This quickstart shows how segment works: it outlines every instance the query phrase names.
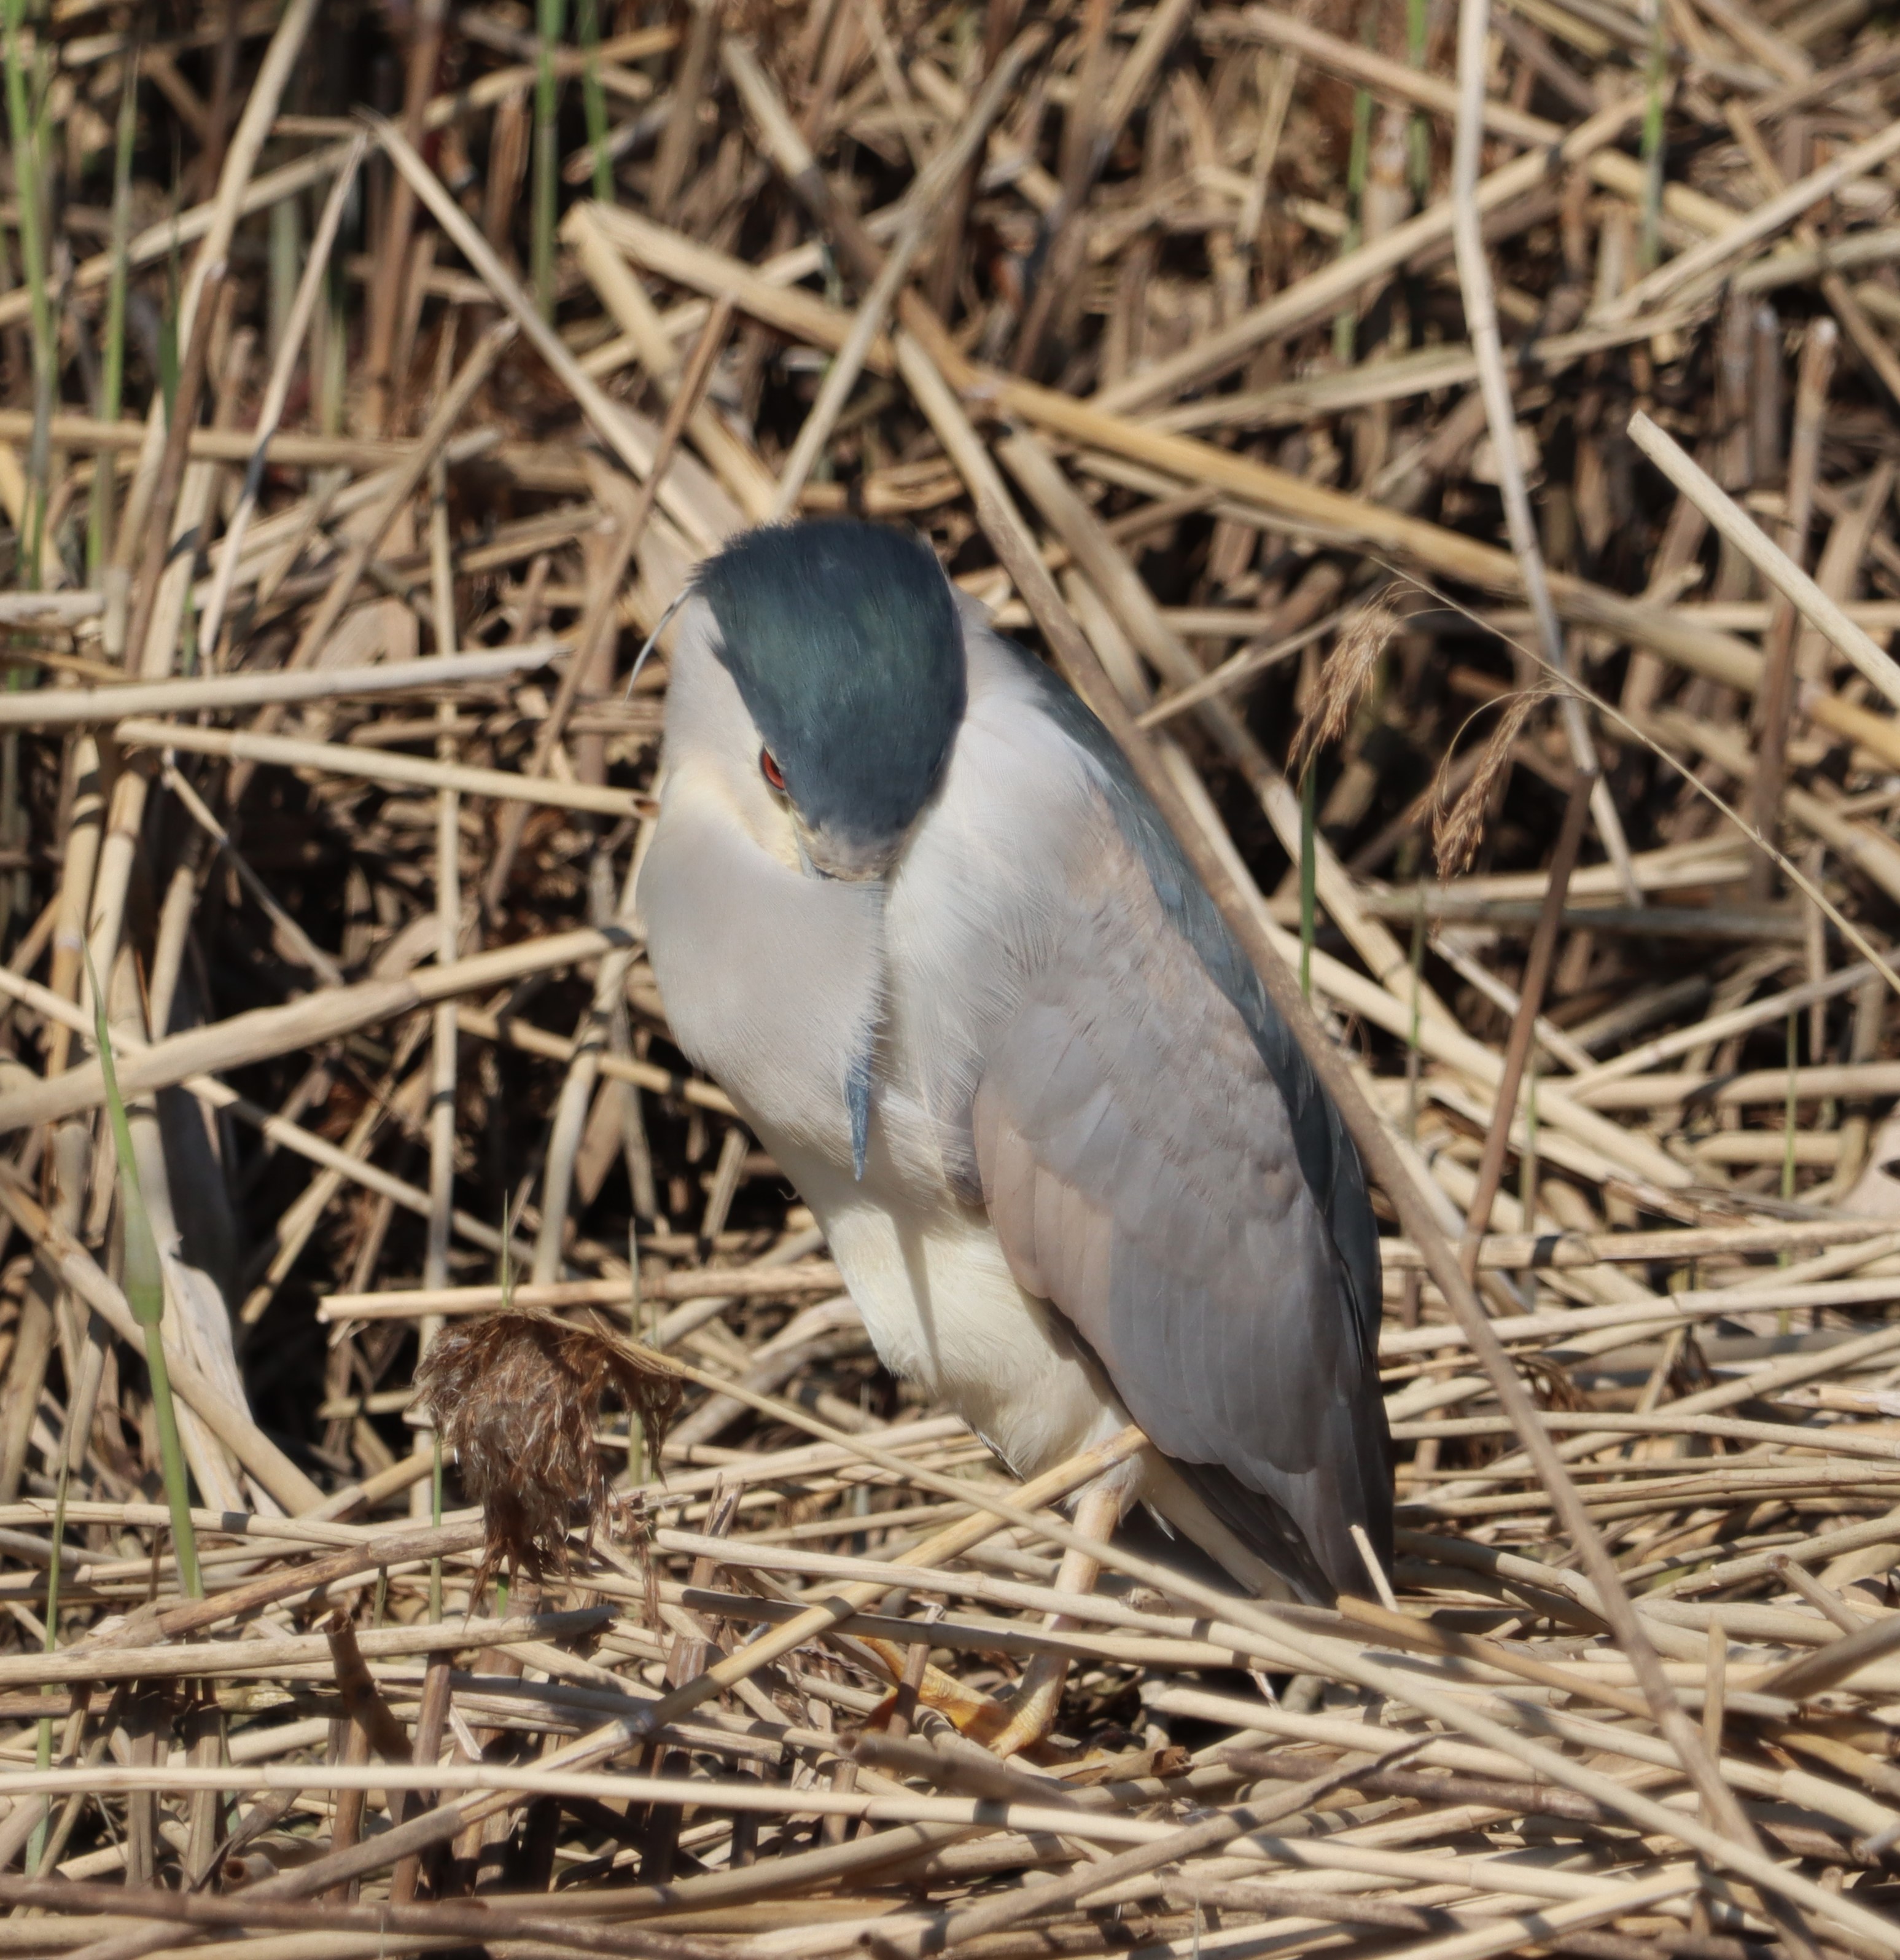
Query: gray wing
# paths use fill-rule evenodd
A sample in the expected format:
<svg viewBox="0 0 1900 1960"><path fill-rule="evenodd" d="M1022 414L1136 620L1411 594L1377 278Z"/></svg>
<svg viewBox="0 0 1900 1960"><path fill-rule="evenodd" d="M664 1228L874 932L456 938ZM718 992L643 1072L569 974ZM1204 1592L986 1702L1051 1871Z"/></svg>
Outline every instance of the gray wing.
<svg viewBox="0 0 1900 1960"><path fill-rule="evenodd" d="M1231 1529L1310 1596L1366 1591L1368 1582L1349 1526L1358 1522L1389 1561L1392 1511L1387 1433L1376 1372L1377 1234L1357 1161L1333 1111L1266 999L1218 984L1219 955L1241 957L1178 853L1155 861L1117 808L1118 829L1095 886L1054 932L1018 1008L990 1047L972 1108L974 1146L992 1220L1018 1283L1058 1306L1094 1351L1130 1412ZM1176 876L1186 876L1204 915L1184 915Z"/></svg>

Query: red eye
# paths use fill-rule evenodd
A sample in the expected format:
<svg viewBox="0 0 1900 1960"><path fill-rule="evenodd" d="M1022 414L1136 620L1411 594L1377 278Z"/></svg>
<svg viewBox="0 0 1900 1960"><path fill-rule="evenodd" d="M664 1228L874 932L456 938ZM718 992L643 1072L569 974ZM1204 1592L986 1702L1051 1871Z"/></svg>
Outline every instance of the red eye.
<svg viewBox="0 0 1900 1960"><path fill-rule="evenodd" d="M774 789L782 791L785 789L784 778L777 762L769 749L762 748L760 752L759 761L761 772L766 780Z"/></svg>

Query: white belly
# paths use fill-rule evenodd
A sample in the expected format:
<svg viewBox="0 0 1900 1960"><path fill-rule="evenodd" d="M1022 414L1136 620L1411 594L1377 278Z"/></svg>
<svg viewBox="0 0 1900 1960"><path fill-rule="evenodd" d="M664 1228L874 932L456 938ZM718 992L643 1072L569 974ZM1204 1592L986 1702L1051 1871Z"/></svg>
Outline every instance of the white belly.
<svg viewBox="0 0 1900 1960"><path fill-rule="evenodd" d="M780 1160L812 1208L883 1363L894 1373L915 1382L960 1416L1021 1477L1028 1478L1117 1433L1129 1419L1111 1392L1047 1305L1026 1294L1011 1276L998 1239L980 1211L949 1202L926 1208L896 1199L821 1162Z"/></svg>
<svg viewBox="0 0 1900 1960"><path fill-rule="evenodd" d="M1010 1274L998 1239L980 1211L951 1204L926 1208L885 1198L820 1161L792 1162L779 1156L827 1233L831 1250L884 1363L958 1414L1025 1481L1119 1433L1130 1420L1118 1399L1047 1304L1024 1292ZM1148 1448L1114 1475L1126 1502L1139 1498L1222 1564L1257 1597L1294 1597L1283 1581L1231 1535L1166 1462Z"/></svg>

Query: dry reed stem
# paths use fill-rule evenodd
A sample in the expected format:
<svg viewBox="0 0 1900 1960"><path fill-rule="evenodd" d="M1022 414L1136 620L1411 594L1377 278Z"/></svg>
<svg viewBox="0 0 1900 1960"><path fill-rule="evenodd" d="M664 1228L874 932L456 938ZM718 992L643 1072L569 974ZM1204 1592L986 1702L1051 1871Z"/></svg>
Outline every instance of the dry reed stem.
<svg viewBox="0 0 1900 1960"><path fill-rule="evenodd" d="M52 727L113 724L145 715L213 712L264 705L377 698L386 694L436 691L463 682L502 679L543 665L564 650L564 642L550 639L517 648L500 647L452 657L447 666L424 670L402 667L333 667L319 671L222 676L42 691L0 700L0 727Z"/></svg>
<svg viewBox="0 0 1900 1960"><path fill-rule="evenodd" d="M1838 606L1755 525L1673 441L1640 411L1628 425L1631 438L1701 511L1710 523L1795 606L1890 702L1900 708L1900 666L1841 610Z"/></svg>

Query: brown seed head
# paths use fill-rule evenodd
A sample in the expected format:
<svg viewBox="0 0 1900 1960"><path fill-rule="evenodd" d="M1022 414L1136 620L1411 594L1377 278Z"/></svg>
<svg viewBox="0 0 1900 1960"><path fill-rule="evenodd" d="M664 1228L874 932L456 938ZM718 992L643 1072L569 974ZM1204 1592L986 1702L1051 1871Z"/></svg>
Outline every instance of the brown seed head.
<svg viewBox="0 0 1900 1960"><path fill-rule="evenodd" d="M682 1394L677 1378L646 1365L599 1334L532 1311L509 1309L450 1325L437 1336L416 1371L420 1403L459 1462L467 1494L483 1505L487 1540L476 1596L505 1554L516 1570L539 1575L545 1565L561 1566L568 1531L583 1521L590 1537L606 1510L609 1493L593 1437L602 1395L610 1389L643 1424L650 1459L656 1461Z"/></svg>
<svg viewBox="0 0 1900 1960"><path fill-rule="evenodd" d="M1469 865L1483 835L1486 806L1509 762L1511 751L1532 710L1545 695L1534 690L1512 696L1482 752L1476 772L1448 809L1446 803L1450 752L1440 769L1433 813L1435 847L1438 876L1444 879L1463 872Z"/></svg>
<svg viewBox="0 0 1900 1960"><path fill-rule="evenodd" d="M1315 695L1298 733L1289 757L1288 773L1298 777L1320 748L1343 737L1373 682L1380 660L1402 622L1393 590L1389 588L1349 616L1335 639L1333 648L1321 669Z"/></svg>

